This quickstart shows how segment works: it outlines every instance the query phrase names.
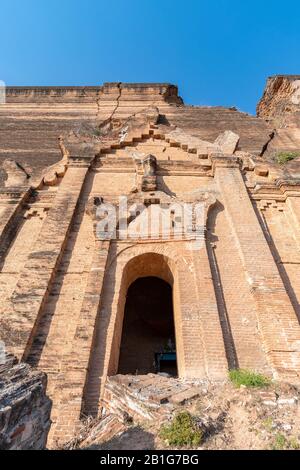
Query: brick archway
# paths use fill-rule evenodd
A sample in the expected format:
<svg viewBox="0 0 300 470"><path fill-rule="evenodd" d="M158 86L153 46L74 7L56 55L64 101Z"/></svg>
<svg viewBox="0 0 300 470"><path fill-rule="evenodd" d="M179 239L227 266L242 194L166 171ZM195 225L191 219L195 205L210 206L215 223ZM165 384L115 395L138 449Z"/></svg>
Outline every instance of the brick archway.
<svg viewBox="0 0 300 470"><path fill-rule="evenodd" d="M90 355L89 370L85 388L85 414L93 414L98 412L103 394L107 376L117 375L118 370L126 296L129 286L138 278L150 276L157 277L169 283L172 287L178 376L184 378L225 378L227 371L227 365L223 339L219 321L218 313L211 282L209 278L210 274L206 251L205 249L195 252L189 249L185 241L170 241L166 243L139 243L135 244L111 243L103 285L99 313L94 333L94 345Z"/></svg>
<svg viewBox="0 0 300 470"><path fill-rule="evenodd" d="M123 269L120 285L115 322L107 375L115 375L118 371L119 360L126 298L129 286L133 284L137 279L149 277L159 278L167 283L172 287L173 308L176 343L178 371L178 376L184 376L184 358L182 342L182 323L179 290L179 282L177 270L174 261L170 259L166 256L160 253L150 252L145 252L134 257L128 260Z"/></svg>

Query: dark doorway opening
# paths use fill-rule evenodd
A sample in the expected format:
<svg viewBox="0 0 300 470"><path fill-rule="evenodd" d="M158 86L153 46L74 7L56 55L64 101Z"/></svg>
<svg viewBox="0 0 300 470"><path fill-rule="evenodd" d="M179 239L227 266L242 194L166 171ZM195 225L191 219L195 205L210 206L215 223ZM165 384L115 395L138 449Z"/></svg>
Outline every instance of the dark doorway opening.
<svg viewBox="0 0 300 470"><path fill-rule="evenodd" d="M128 289L125 307L123 325L118 373L123 374L142 374L160 372L165 372L173 376L177 376L177 366L175 344L175 332L173 311L172 288L168 283L161 279L156 277L145 277L137 279Z"/></svg>

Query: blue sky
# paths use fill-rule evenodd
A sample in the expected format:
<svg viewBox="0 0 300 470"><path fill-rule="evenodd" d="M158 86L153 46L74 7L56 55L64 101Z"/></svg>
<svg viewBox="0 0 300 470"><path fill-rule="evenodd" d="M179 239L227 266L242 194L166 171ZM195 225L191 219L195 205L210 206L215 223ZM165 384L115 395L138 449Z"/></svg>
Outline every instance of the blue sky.
<svg viewBox="0 0 300 470"><path fill-rule="evenodd" d="M11 85L98 85L108 81L141 82L170 82L178 85L181 95L187 104L236 106L241 110L254 113L256 104L262 93L266 77L275 74L300 74L300 2L296 0L279 1L275 0L125 0L84 0L53 0L49 1L21 0L0 1L1 28L0 79Z"/></svg>

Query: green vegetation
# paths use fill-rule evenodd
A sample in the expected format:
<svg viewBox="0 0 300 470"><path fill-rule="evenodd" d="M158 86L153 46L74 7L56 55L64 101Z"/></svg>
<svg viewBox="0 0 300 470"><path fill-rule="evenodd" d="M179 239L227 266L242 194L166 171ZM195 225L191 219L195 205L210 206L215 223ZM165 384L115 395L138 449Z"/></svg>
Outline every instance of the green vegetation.
<svg viewBox="0 0 300 470"><path fill-rule="evenodd" d="M289 448L293 450L300 450L300 444L297 438L293 437L289 440Z"/></svg>
<svg viewBox="0 0 300 470"><path fill-rule="evenodd" d="M273 428L273 421L271 417L267 417L263 422L263 424L265 428L268 432L272 432Z"/></svg>
<svg viewBox="0 0 300 470"><path fill-rule="evenodd" d="M274 442L272 446L272 450L284 450L287 446L288 442L286 438L283 434L279 433L277 433L275 437L275 438Z"/></svg>
<svg viewBox="0 0 300 470"><path fill-rule="evenodd" d="M279 152L275 157L275 161L281 165L286 163L300 156L300 153L298 152Z"/></svg>
<svg viewBox="0 0 300 470"><path fill-rule="evenodd" d="M297 438L293 437L289 439L282 434L280 433L276 433L274 441L271 447L272 450L299 450L300 448L300 444Z"/></svg>
<svg viewBox="0 0 300 470"><path fill-rule="evenodd" d="M203 433L197 426L196 420L189 412L185 411L180 413L173 418L172 422L168 425L163 426L160 432L160 437L166 441L170 445L182 447L183 446L187 446L194 447L199 445L203 437Z"/></svg>
<svg viewBox="0 0 300 470"><path fill-rule="evenodd" d="M229 377L232 383L237 387L243 385L247 387L254 387L261 388L270 385L270 379L262 374L256 373L249 370L243 369L234 369L229 371Z"/></svg>
<svg viewBox="0 0 300 470"><path fill-rule="evenodd" d="M283 434L279 432L275 433L273 431L273 421L271 417L267 417L263 422L263 424L266 430L270 433L273 440L271 446L271 450L300 450L300 441L295 436L287 437Z"/></svg>

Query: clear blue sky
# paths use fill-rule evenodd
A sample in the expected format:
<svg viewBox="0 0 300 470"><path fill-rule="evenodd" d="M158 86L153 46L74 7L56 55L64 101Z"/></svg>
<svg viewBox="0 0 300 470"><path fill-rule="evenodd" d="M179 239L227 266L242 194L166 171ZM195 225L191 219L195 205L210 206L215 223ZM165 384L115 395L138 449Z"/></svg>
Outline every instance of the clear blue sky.
<svg viewBox="0 0 300 470"><path fill-rule="evenodd" d="M0 1L0 38L1 42L0 65L0 79L11 85L99 85L106 81L143 82L169 82L177 84L186 104L235 105L242 110L254 113L256 102L260 98L267 76L275 74L300 74L300 0L279 0L152 0L53 0L49 1L25 0Z"/></svg>

